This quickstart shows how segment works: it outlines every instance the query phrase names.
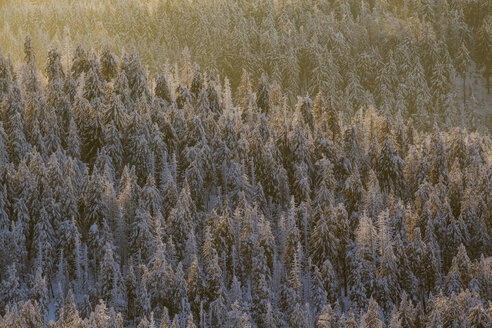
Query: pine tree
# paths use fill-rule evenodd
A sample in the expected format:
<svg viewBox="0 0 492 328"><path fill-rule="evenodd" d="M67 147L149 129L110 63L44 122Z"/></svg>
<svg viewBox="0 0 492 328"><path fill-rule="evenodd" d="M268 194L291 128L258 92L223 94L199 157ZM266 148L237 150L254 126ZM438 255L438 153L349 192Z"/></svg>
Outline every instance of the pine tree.
<svg viewBox="0 0 492 328"><path fill-rule="evenodd" d="M14 163L19 163L27 152L30 150L30 144L27 142L25 134L24 135L25 124L20 112L18 111L10 115L12 115L6 123L6 131L9 135L9 156L10 160ZM20 99L11 99L10 102L16 101L20 102ZM10 106L16 106L11 103ZM57 133L56 130L51 132Z"/></svg>
<svg viewBox="0 0 492 328"><path fill-rule="evenodd" d="M211 257L209 261L205 263L206 269L206 287L204 290L206 299L210 302L212 302L216 300L223 295L224 291L223 273L220 267L219 262L219 258L216 250L212 249Z"/></svg>
<svg viewBox="0 0 492 328"><path fill-rule="evenodd" d="M466 76L469 69L470 63L471 65L471 60L469 52L465 44L463 43L462 43L455 60L455 64L456 70L461 76L463 80L463 105L465 109L466 103Z"/></svg>
<svg viewBox="0 0 492 328"><path fill-rule="evenodd" d="M151 301L150 296L148 292L147 279L147 277L145 271L143 277L142 275L136 298L136 312L138 316L138 317L142 318L147 316L150 315L151 309Z"/></svg>
<svg viewBox="0 0 492 328"><path fill-rule="evenodd" d="M146 316L144 316L137 326L137 328L150 328L151 326L151 321L150 323ZM155 325L154 326L155 328Z"/></svg>
<svg viewBox="0 0 492 328"><path fill-rule="evenodd" d="M139 200L141 202L141 206L147 210L148 210L151 216L158 216L158 212L160 215L160 210L162 202L161 196L155 182L154 178L150 175L148 175L146 184L141 189Z"/></svg>
<svg viewBox="0 0 492 328"><path fill-rule="evenodd" d="M99 300L99 302L96 306L94 310L91 314L89 320L88 320L90 325L91 324L97 327L108 327L110 319L111 319L109 315L108 314L108 310L105 304L102 300Z"/></svg>
<svg viewBox="0 0 492 328"><path fill-rule="evenodd" d="M311 270L312 274L311 283L312 288L311 295L311 302L315 317L319 314L320 315L327 302L328 293L325 289L324 283L324 279L321 273L318 268L319 267L314 266L314 269Z"/></svg>
<svg viewBox="0 0 492 328"><path fill-rule="evenodd" d="M414 327L418 325L417 311L413 305L405 291L403 293L400 304L399 309L396 313L399 318L398 324L410 327Z"/></svg>
<svg viewBox="0 0 492 328"><path fill-rule="evenodd" d="M304 298L301 279L302 279L302 274L298 257L297 253L295 253L293 261L289 274L287 286L289 289L288 296L287 300L292 307L297 303L301 303Z"/></svg>
<svg viewBox="0 0 492 328"><path fill-rule="evenodd" d="M303 310L300 304L296 302L293 308L293 312L290 313L290 326L294 328L299 328L306 327L307 325L306 315Z"/></svg>
<svg viewBox="0 0 492 328"><path fill-rule="evenodd" d="M431 92L433 103L435 109L433 114L439 118L446 114L449 115L450 105L449 97L452 87L449 76L444 63L437 63L434 68L432 72L431 83Z"/></svg>
<svg viewBox="0 0 492 328"><path fill-rule="evenodd" d="M149 269L150 279L149 277L150 295L152 300L158 303L165 304L173 304L172 298L172 294L174 283L174 276L175 274L169 261L168 262L169 253L164 244L161 242L155 246L156 250L149 263Z"/></svg>
<svg viewBox="0 0 492 328"><path fill-rule="evenodd" d="M42 273L42 269L39 265L36 271L35 276L32 284L30 294L30 298L37 303L39 307L39 311L42 319L45 320L47 315L49 297L48 293L46 280Z"/></svg>
<svg viewBox="0 0 492 328"><path fill-rule="evenodd" d="M270 301L271 297L271 291L266 279L266 273L263 265L261 265L262 259L262 248L254 261L255 265L254 264L253 281L254 283L252 291L252 299L253 303L251 308L253 317L258 326L263 327L267 327L267 318L269 317L268 304L271 307Z"/></svg>
<svg viewBox="0 0 492 328"><path fill-rule="evenodd" d="M261 111L263 113L268 114L270 110L270 88L265 76L263 75L261 79L259 81L257 95L256 102L257 106Z"/></svg>
<svg viewBox="0 0 492 328"><path fill-rule="evenodd" d="M77 128L76 124L73 118L70 121L70 123L66 139L66 143L68 151L68 154L74 158L80 158L81 146L81 141L79 136L79 132Z"/></svg>
<svg viewBox="0 0 492 328"><path fill-rule="evenodd" d="M171 299L175 300L179 300L179 304L177 301L176 307L170 309L176 312L180 312L185 311L184 305L188 303L188 286L182 266L181 261L175 271L174 279L172 287L172 294Z"/></svg>
<svg viewBox="0 0 492 328"><path fill-rule="evenodd" d="M492 319L491 317L484 309L480 304L477 304L477 305L470 309L468 313L467 320L468 324L473 327L482 328L489 326L492 324Z"/></svg>
<svg viewBox="0 0 492 328"><path fill-rule="evenodd" d="M178 315L175 315L170 327L173 328L180 328L179 320Z"/></svg>
<svg viewBox="0 0 492 328"><path fill-rule="evenodd" d="M58 282L56 286L55 303L55 317L58 321L61 317L62 312L63 314L63 308L65 303L64 299L65 297L64 292L62 288L62 286L60 282Z"/></svg>
<svg viewBox="0 0 492 328"><path fill-rule="evenodd" d="M353 313L352 308L350 308L349 311L349 317L343 322L344 317L343 316L341 321L342 327L344 323L345 325L345 327L350 328L358 328L357 320L356 322L354 311Z"/></svg>
<svg viewBox="0 0 492 328"><path fill-rule="evenodd" d="M366 288L362 280L361 272L363 269L358 266L352 274L352 280L350 292L350 299L354 304L356 309L365 309L368 303L367 292Z"/></svg>
<svg viewBox="0 0 492 328"><path fill-rule="evenodd" d="M82 317L88 319L90 316L92 312L92 305L90 300L89 295L85 294L81 305L80 308L80 313Z"/></svg>
<svg viewBox="0 0 492 328"><path fill-rule="evenodd" d="M168 228L173 240L176 244L178 250L180 250L179 258L182 259L184 256L184 251L188 233L193 229L193 224L195 216L195 208L193 200L191 199L190 190L186 179L184 185L179 194L176 206L171 212L168 219Z"/></svg>
<svg viewBox="0 0 492 328"><path fill-rule="evenodd" d="M76 49L73 58L72 62L71 71L75 79L76 81L82 73L86 73L89 71L90 67L90 62L87 55L86 51L79 45Z"/></svg>
<svg viewBox="0 0 492 328"><path fill-rule="evenodd" d="M84 78L84 84L83 97L89 101L92 105L96 105L102 98L104 94L103 82L101 80L101 74L98 66L92 63L91 66Z"/></svg>
<svg viewBox="0 0 492 328"><path fill-rule="evenodd" d="M303 121L308 125L312 132L314 129L314 123L313 108L313 104L312 100L308 97L307 96L302 99L302 101L299 106L299 109L303 118Z"/></svg>
<svg viewBox="0 0 492 328"><path fill-rule="evenodd" d="M77 327L81 326L81 321L78 312L76 308L73 294L70 288L65 298L65 302L61 311L59 321L61 321L63 326L73 327Z"/></svg>
<svg viewBox="0 0 492 328"><path fill-rule="evenodd" d="M25 39L24 46L25 61L26 63L23 73L23 85L26 91L33 94L39 93L40 87L37 75L37 69L35 63L35 55L34 50L32 44L32 39L30 35L27 35Z"/></svg>
<svg viewBox="0 0 492 328"><path fill-rule="evenodd" d="M335 228L328 217L334 214L332 209L330 208L325 212L319 213L319 218L313 230L311 237L311 248L312 252L313 260L316 265L320 265L327 259L334 259L338 256L337 247L339 242L333 230Z"/></svg>
<svg viewBox="0 0 492 328"><path fill-rule="evenodd" d="M208 86L206 90L207 96L207 100L210 105L210 110L214 113L220 113L223 111L223 107L218 93L216 89L216 84L212 77L211 77L207 84L208 84Z"/></svg>
<svg viewBox="0 0 492 328"><path fill-rule="evenodd" d="M194 315L190 314L187 319L186 324L186 328L196 328L196 326L193 321L193 316Z"/></svg>
<svg viewBox="0 0 492 328"><path fill-rule="evenodd" d="M492 60L489 55L492 47L492 24L490 20L484 19L482 25L480 26L477 41L477 61L482 68L483 66L483 75L486 81L487 93L490 94L490 78L492 70Z"/></svg>
<svg viewBox="0 0 492 328"><path fill-rule="evenodd" d="M325 260L320 269L321 274L323 278L322 282L328 298L328 302L333 302L339 298L340 292L338 287L340 283L337 275L335 269L332 264L329 260Z"/></svg>
<svg viewBox="0 0 492 328"><path fill-rule="evenodd" d="M203 278L200 266L196 254L193 254L191 264L188 270L187 282L188 288L188 297L190 302L192 313L198 317L199 313L201 299L204 292Z"/></svg>
<svg viewBox="0 0 492 328"><path fill-rule="evenodd" d="M232 265L232 248L236 243L235 237L235 233L233 229L233 224L231 219L227 210L220 217L215 224L217 226L214 230L213 243L216 250L218 250L219 257L225 257L227 262L222 265L222 269L228 273L232 273L233 270Z"/></svg>
<svg viewBox="0 0 492 328"><path fill-rule="evenodd" d="M390 321L388 326L389 328L400 327L402 326L401 321L401 320L399 317L398 311L397 311L396 307L394 307L391 313Z"/></svg>
<svg viewBox="0 0 492 328"><path fill-rule="evenodd" d="M104 113L104 122L106 125L110 125L110 129L113 125L115 129L116 128L119 134L124 132L127 126L129 118L128 117L128 112L121 99L121 96L116 94L117 93L112 93L110 97L109 101Z"/></svg>
<svg viewBox="0 0 492 328"><path fill-rule="evenodd" d="M154 89L155 96L161 99L169 104L172 102L170 91L168 85L168 83L164 75L160 75L157 80L156 82L155 91Z"/></svg>
<svg viewBox="0 0 492 328"><path fill-rule="evenodd" d="M29 300L19 304L19 311L17 320L17 324L23 327L39 327L43 325L43 319L41 316L37 302L32 302Z"/></svg>
<svg viewBox="0 0 492 328"><path fill-rule="evenodd" d="M120 280L121 276L119 270L119 265L115 262L111 245L108 242L105 247L105 252L103 260L101 261L100 276L100 289L101 297L109 307L119 308L120 300L122 296L122 292L120 288L121 281Z"/></svg>
<svg viewBox="0 0 492 328"><path fill-rule="evenodd" d="M127 311L126 315L129 320L133 320L136 314L135 312L136 308L137 287L137 283L132 263L130 264L127 270L125 283L126 289Z"/></svg>
<svg viewBox="0 0 492 328"><path fill-rule="evenodd" d="M11 306L18 302L22 300L24 296L24 291L21 284L17 271L15 263L8 267L7 275L3 280L1 284L1 292L0 298L3 309L7 305Z"/></svg>
<svg viewBox="0 0 492 328"><path fill-rule="evenodd" d="M315 327L318 328L325 328L336 327L338 326L337 317L330 305L325 305L317 319Z"/></svg>
<svg viewBox="0 0 492 328"><path fill-rule="evenodd" d="M0 164L2 165L6 165L10 162L9 155L7 147L7 135L3 127L3 123L4 122L0 123Z"/></svg>
<svg viewBox="0 0 492 328"><path fill-rule="evenodd" d="M35 254L41 253L42 258L47 259L51 258L53 252L55 232L51 224L51 221L45 207L40 210L38 222L35 224L33 238L33 246Z"/></svg>
<svg viewBox="0 0 492 328"><path fill-rule="evenodd" d="M116 77L117 73L118 66L119 60L110 50L109 47L106 46L99 58L100 68L101 66L101 72L102 76L105 81L109 81Z"/></svg>
<svg viewBox="0 0 492 328"><path fill-rule="evenodd" d="M171 323L169 318L168 309L165 307L164 307L162 312L162 316L160 326L160 328L167 328L171 327Z"/></svg>
<svg viewBox="0 0 492 328"><path fill-rule="evenodd" d="M361 322L360 327L375 328L381 328L383 327L383 323L380 317L379 311L379 307L377 303L374 299L371 298L367 311L361 318Z"/></svg>
<svg viewBox="0 0 492 328"><path fill-rule="evenodd" d="M227 319L225 325L225 327L230 328L248 328L252 327L249 319L247 315L241 309L238 302L236 301L231 305L231 309L227 314Z"/></svg>
<svg viewBox="0 0 492 328"><path fill-rule="evenodd" d="M103 147L104 144L105 128L103 124L102 114L95 112L95 109L91 109L92 113L91 112L87 113L88 117L85 118L83 125L81 125L80 134L82 142L82 148L83 152L80 154L83 154L82 159L86 162L92 165L95 160L99 150Z"/></svg>
<svg viewBox="0 0 492 328"><path fill-rule="evenodd" d="M388 138L383 143L380 154L377 161L376 170L378 173L379 183L383 191L390 192L390 191L399 195L403 195L403 182L404 184L403 168L405 164L403 160L396 153L393 142Z"/></svg>
<svg viewBox="0 0 492 328"><path fill-rule="evenodd" d="M393 249L393 243L389 227L388 216L388 212L384 211L379 215L378 220L379 231L378 235L379 261L379 266L376 279L377 288L377 292L376 294L383 309L389 312L396 303L398 299L393 295L398 295L400 290L397 273L397 261Z"/></svg>
<svg viewBox="0 0 492 328"><path fill-rule="evenodd" d="M147 81L141 62L140 57L136 54L129 55L125 54L122 59L122 62L120 66L122 71L124 72L128 80L128 85L130 92L130 96L134 103L143 96L148 100L150 92L148 88Z"/></svg>
<svg viewBox="0 0 492 328"><path fill-rule="evenodd" d="M145 212L140 208L136 210L136 215L132 224L130 228L130 240L129 248L132 255L136 255L139 251L142 258L145 264L151 257L151 253L154 238L153 238L151 225L153 220L149 212Z"/></svg>

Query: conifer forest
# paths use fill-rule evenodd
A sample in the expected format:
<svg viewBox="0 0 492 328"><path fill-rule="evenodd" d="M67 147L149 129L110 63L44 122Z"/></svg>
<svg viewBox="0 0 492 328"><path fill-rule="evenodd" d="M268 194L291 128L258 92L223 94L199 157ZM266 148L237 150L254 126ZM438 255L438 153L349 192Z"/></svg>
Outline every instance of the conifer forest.
<svg viewBox="0 0 492 328"><path fill-rule="evenodd" d="M492 0L0 0L0 328L393 328L492 328Z"/></svg>

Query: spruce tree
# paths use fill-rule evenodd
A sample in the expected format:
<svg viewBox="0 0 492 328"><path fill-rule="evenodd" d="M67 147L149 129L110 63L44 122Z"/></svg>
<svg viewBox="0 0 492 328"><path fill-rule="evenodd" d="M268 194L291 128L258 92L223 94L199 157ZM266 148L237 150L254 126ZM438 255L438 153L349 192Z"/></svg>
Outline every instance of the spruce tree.
<svg viewBox="0 0 492 328"><path fill-rule="evenodd" d="M469 52L465 44L463 43L462 42L460 49L459 47L458 53L456 57L455 62L456 71L460 74L463 81L463 103L464 109L466 106L466 76L469 69L470 63L471 65L471 60Z"/></svg>
<svg viewBox="0 0 492 328"><path fill-rule="evenodd" d="M271 104L270 103L270 87L266 79L266 76L263 75L258 84L258 89L256 99L256 103L261 112L267 114L269 113Z"/></svg>

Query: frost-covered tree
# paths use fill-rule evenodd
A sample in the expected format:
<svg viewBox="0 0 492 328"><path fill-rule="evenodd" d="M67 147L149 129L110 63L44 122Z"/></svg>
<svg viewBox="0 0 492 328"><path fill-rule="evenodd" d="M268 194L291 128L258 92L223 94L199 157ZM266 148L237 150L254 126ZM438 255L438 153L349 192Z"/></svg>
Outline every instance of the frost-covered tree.
<svg viewBox="0 0 492 328"><path fill-rule="evenodd" d="M485 133L451 128L458 121L453 112L457 100L455 72L477 73L485 64L483 25L488 32L487 4L475 1L407 2L403 3L340 1L333 4L264 1L252 7L248 2L210 3L199 0L192 5L182 2L157 3L136 15L107 16L117 21L124 16L136 27L143 42L151 34L167 46L154 58L152 46L129 47L147 51L118 57L110 51L71 49L48 51L45 69L37 71L34 48L46 48L35 39L25 41L25 64L18 70L15 56L0 55L0 307L0 326L179 327L319 327L487 326L490 315L490 261L492 172L489 157L491 145ZM102 1L101 12L110 7L121 13L143 10L140 4L127 5L125 0L109 5ZM372 32L393 28L395 16L403 31L412 30L416 38L400 33L388 35ZM173 47L188 43L182 62L173 66ZM17 42L17 28L11 28L7 48ZM463 43L469 50L470 64L462 63ZM152 23L173 21L162 29L152 29ZM119 42L119 37L111 47L118 53ZM193 69L195 59L204 69ZM24 17L23 9L11 17ZM215 29L202 28L214 21ZM37 9L41 16L51 8ZM193 42L202 40L199 52ZM71 7L65 14L73 21Z"/></svg>
<svg viewBox="0 0 492 328"><path fill-rule="evenodd" d="M467 73L469 69L471 62L470 54L465 44L463 43L462 43L460 48L459 48L457 56L455 60L455 64L456 70L461 76L463 80L463 103L465 107L466 105L466 81Z"/></svg>
<svg viewBox="0 0 492 328"><path fill-rule="evenodd" d="M121 289L121 276L119 266L115 261L111 245L106 244L104 257L101 262L100 275L100 289L101 297L110 307L119 308L123 300L123 292Z"/></svg>

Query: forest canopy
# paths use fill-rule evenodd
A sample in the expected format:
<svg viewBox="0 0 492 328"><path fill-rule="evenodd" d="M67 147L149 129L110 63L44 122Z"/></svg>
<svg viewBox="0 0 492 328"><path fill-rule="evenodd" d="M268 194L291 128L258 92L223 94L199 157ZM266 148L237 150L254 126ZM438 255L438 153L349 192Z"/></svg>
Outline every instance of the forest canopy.
<svg viewBox="0 0 492 328"><path fill-rule="evenodd" d="M492 327L492 143L486 118L491 106L487 95L491 34L490 2L470 0L312 1L135 1L123 0L49 1L4 1L0 6L0 183L0 328L15 327L139 328L286 327L305 328Z"/></svg>
<svg viewBox="0 0 492 328"><path fill-rule="evenodd" d="M235 103L227 78L224 83L197 69L188 77L187 67L161 75L151 86L137 54L117 58L110 50L91 54L79 46L69 67L63 67L58 50L50 50L45 67L48 81L41 83L30 36L25 39L25 65L16 72L8 58L0 54L0 281L0 327L27 321L39 327L48 322L56 327L121 327L139 323L138 327L165 327L173 321L174 327L326 327L327 321L342 327L380 327L384 323L414 327L440 323L489 327L491 322L492 272L492 174L490 138L455 127L447 133L435 125L431 133L416 130L411 120L380 115L372 106L353 115L349 124L344 123L330 101L321 94L314 99L299 97L296 106L289 107L282 89L261 79L256 85L244 71L238 93L248 96Z"/></svg>
<svg viewBox="0 0 492 328"><path fill-rule="evenodd" d="M489 132L492 126L492 96L490 92L490 77L492 70L492 2L480 0L406 0L396 1L374 0L253 0L160 0L138 1L134 0L34 1L27 0L13 1L7 0L0 7L0 43L5 53L10 53L16 65L23 57L23 41L26 34L31 34L34 47L38 49L37 64L42 68L51 47L63 49L63 62L71 62L77 45L100 51L109 46L114 53L120 56L125 52L137 52L150 78L156 78L165 68L190 59L209 72L228 78L234 93L241 80L242 71L247 70L255 82L265 74L270 82L277 82L294 106L297 95L315 97L319 91L333 100L333 105L347 121L361 107L373 106L379 110L392 115L398 112L405 118L412 117L417 126L431 131L434 121L447 128L458 126Z"/></svg>

